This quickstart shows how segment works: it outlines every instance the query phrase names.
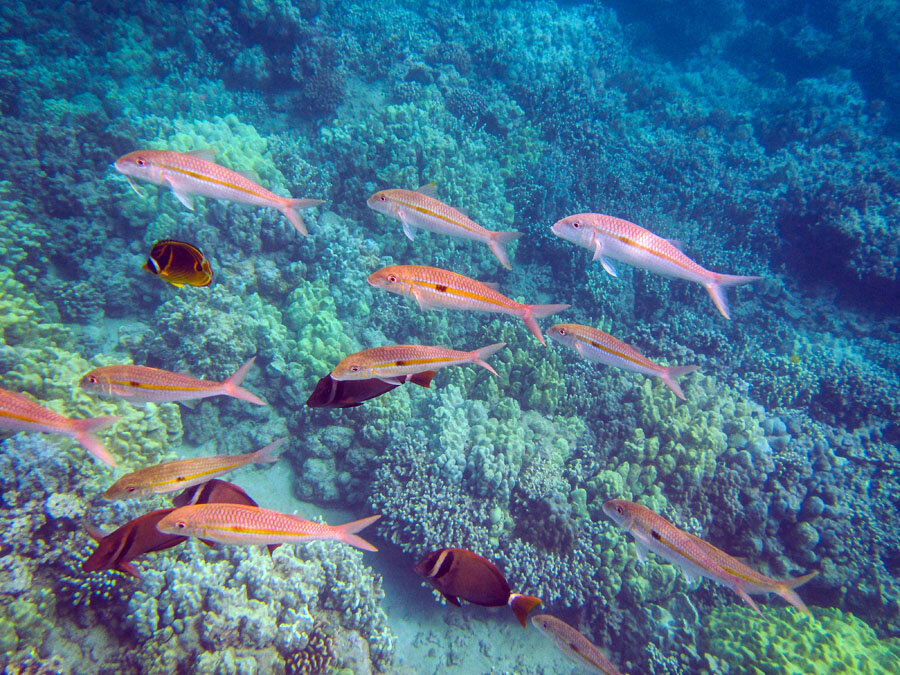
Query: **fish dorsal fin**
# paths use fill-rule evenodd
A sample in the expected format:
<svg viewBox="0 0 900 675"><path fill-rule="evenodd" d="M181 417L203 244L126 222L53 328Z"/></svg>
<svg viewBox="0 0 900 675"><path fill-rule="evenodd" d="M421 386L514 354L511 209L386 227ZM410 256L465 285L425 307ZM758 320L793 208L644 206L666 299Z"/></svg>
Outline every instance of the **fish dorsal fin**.
<svg viewBox="0 0 900 675"><path fill-rule="evenodd" d="M239 170L235 172L252 182L259 184L261 180L259 174L252 170Z"/></svg>
<svg viewBox="0 0 900 675"><path fill-rule="evenodd" d="M419 187L416 191L424 195L432 198L437 199L437 187L434 182L430 182Z"/></svg>
<svg viewBox="0 0 900 675"><path fill-rule="evenodd" d="M482 284L490 289L495 291L499 291L500 287L500 284L496 282L481 282Z"/></svg>
<svg viewBox="0 0 900 675"><path fill-rule="evenodd" d="M209 148L203 149L198 149L187 152L185 154L207 161L214 162L216 155L216 150Z"/></svg>
<svg viewBox="0 0 900 675"><path fill-rule="evenodd" d="M672 239L667 239L666 241L680 252L683 252L684 246L684 242L680 240Z"/></svg>

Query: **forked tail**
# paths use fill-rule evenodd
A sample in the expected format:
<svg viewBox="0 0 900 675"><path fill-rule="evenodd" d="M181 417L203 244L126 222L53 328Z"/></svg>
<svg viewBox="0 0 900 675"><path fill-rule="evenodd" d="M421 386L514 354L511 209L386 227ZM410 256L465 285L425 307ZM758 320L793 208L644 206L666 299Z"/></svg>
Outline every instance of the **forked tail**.
<svg viewBox="0 0 900 675"><path fill-rule="evenodd" d="M494 375L498 377L498 374L494 368L487 363L485 359L491 356L501 349L508 343L502 342L501 343L497 343L478 349L470 353L472 359L472 363L476 364L486 369Z"/></svg>
<svg viewBox="0 0 900 675"><path fill-rule="evenodd" d="M303 236L308 236L308 230L299 212L300 209L307 209L324 203L323 200L309 199L291 199L286 202L282 212L296 230Z"/></svg>
<svg viewBox="0 0 900 675"><path fill-rule="evenodd" d="M273 463L278 461L281 452L280 448L288 439L288 437L283 437L267 445L253 453L253 461L257 463Z"/></svg>
<svg viewBox="0 0 900 675"><path fill-rule="evenodd" d="M538 605L542 603L541 598L514 593L510 595L508 603L514 613L524 629L526 626L526 620L529 613Z"/></svg>
<svg viewBox="0 0 900 675"><path fill-rule="evenodd" d="M542 345L547 345L539 327L535 319L539 318L543 318L569 308L570 304L546 304L544 305L524 305L525 309L521 317L531 332L535 335Z"/></svg>
<svg viewBox="0 0 900 675"><path fill-rule="evenodd" d="M494 232L489 243L490 250L505 268L511 270L512 266L507 252L505 246L506 244L523 236L523 233L515 231L505 231L503 232Z"/></svg>
<svg viewBox="0 0 900 675"><path fill-rule="evenodd" d="M255 395L239 386L246 376L255 361L256 357L252 357L238 369L235 373L222 383L223 393L258 405L267 405L267 403Z"/></svg>
<svg viewBox="0 0 900 675"><path fill-rule="evenodd" d="M679 399L686 400L683 392L676 378L695 371L699 369L699 366L671 366L663 369L663 372L660 373L660 377L663 381L675 394Z"/></svg>
<svg viewBox="0 0 900 675"><path fill-rule="evenodd" d="M805 575L798 577L786 579L781 581L775 591L788 602L806 615L812 616L809 610L797 593L793 590L809 581L818 575L818 571L814 571Z"/></svg>
<svg viewBox="0 0 900 675"><path fill-rule="evenodd" d="M710 295L717 308L726 319L731 319L730 315L727 297L725 292L728 287L752 282L763 278L759 276L740 276L734 275L716 274L714 281L703 284Z"/></svg>
<svg viewBox="0 0 900 675"><path fill-rule="evenodd" d="M101 417L72 420L72 436L92 454L101 461L110 466L116 466L116 460L105 447L103 443L92 431L105 428L122 418L115 416Z"/></svg>
<svg viewBox="0 0 900 675"><path fill-rule="evenodd" d="M363 550L377 552L377 548L362 538L355 534L364 529L373 523L381 517L380 515L376 515L343 524L334 528L337 540Z"/></svg>

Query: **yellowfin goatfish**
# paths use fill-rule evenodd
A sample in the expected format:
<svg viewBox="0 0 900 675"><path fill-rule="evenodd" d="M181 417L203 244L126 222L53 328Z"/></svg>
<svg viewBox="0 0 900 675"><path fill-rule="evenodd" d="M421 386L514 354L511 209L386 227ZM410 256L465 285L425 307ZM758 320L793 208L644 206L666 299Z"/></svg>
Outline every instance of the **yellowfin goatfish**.
<svg viewBox="0 0 900 675"><path fill-rule="evenodd" d="M531 618L532 624L541 632L553 641L561 651L574 661L606 675L622 675L603 653L581 633L568 624L548 614L538 614Z"/></svg>
<svg viewBox="0 0 900 675"><path fill-rule="evenodd" d="M759 276L738 276L715 273L705 269L688 257L680 250L678 242L664 239L641 227L628 221L606 215L593 213L583 213L567 217L555 223L551 228L552 232L562 238L593 251L593 260L599 260L605 271L613 276L618 276L612 261L617 260L666 276L697 282L705 287L720 312L726 319L730 319L725 288L758 280Z"/></svg>
<svg viewBox="0 0 900 675"><path fill-rule="evenodd" d="M484 360L506 346L505 341L468 352L458 351L440 347L416 345L394 345L369 349L345 357L333 370L331 377L336 380L359 380L377 378L391 384L401 384L413 375L450 366L471 363L481 366L496 376L497 372Z"/></svg>
<svg viewBox="0 0 900 675"><path fill-rule="evenodd" d="M333 526L303 519L297 516L251 506L232 504L198 504L178 508L161 520L157 526L160 532L171 534L187 535L225 544L250 545L264 545L288 543L301 543L312 540L333 539L367 551L378 551L375 547L355 534L380 518L380 514L337 526Z"/></svg>
<svg viewBox="0 0 900 675"><path fill-rule="evenodd" d="M103 462L111 466L116 466L116 461L93 431L109 426L122 418L113 416L82 419L71 419L57 413L35 402L20 394L0 389L0 428L15 431L57 433L73 438L86 448L89 452Z"/></svg>
<svg viewBox="0 0 900 675"><path fill-rule="evenodd" d="M127 498L137 498L176 491L201 484L247 465L255 463L275 463L278 459L279 449L288 438L282 438L254 452L238 455L203 457L171 461L140 469L122 477L103 493L104 499L115 500Z"/></svg>
<svg viewBox="0 0 900 675"><path fill-rule="evenodd" d="M698 577L705 577L730 588L757 612L761 614L760 610L749 594L776 593L805 614L810 615L809 610L793 589L817 576L817 571L798 577L780 580L770 578L754 570L730 555L695 536L678 528L661 516L644 506L625 500L610 500L603 504L603 511L625 530L633 535L639 558L642 562L648 549L680 568L689 580Z"/></svg>
<svg viewBox="0 0 900 675"><path fill-rule="evenodd" d="M220 382L197 379L187 375L144 366L130 365L117 365L101 367L91 371L82 377L80 385L85 391L103 395L120 397L132 400L158 403L190 400L222 395L235 397L259 405L267 405L263 400L239 386L255 360L254 356L225 381Z"/></svg>
<svg viewBox="0 0 900 675"><path fill-rule="evenodd" d="M697 370L699 366L661 366L644 357L638 350L602 331L578 324L557 324L549 329L548 336L555 341L573 348L586 360L645 374L660 377L679 399L686 399L675 378Z"/></svg>
<svg viewBox="0 0 900 675"><path fill-rule="evenodd" d="M403 231L410 240L414 240L416 228L440 234L469 239L488 244L491 251L505 268L513 269L504 245L520 237L522 233L515 231L496 232L488 230L474 222L464 213L438 200L435 183L429 183L415 191L400 189L393 189L377 192L368 199L367 203L370 209L401 221Z"/></svg>
<svg viewBox="0 0 900 675"><path fill-rule="evenodd" d="M373 286L391 292L415 298L421 309L451 309L508 314L521 318L541 343L546 344L535 319L545 317L571 307L567 304L527 305L514 301L485 284L452 272L437 268L424 266L400 266L384 267L370 276L367 281Z"/></svg>
<svg viewBox="0 0 900 675"><path fill-rule="evenodd" d="M230 170L213 162L214 154L213 150L199 150L185 153L162 150L139 150L120 157L115 163L115 168L126 177L134 191L142 196L133 179L138 179L171 188L177 198L188 208L193 210L193 195L274 208L280 211L300 234L308 237L308 231L298 211L321 204L323 200L309 199L295 199L281 197L262 187L242 173Z"/></svg>
<svg viewBox="0 0 900 675"><path fill-rule="evenodd" d="M165 281L179 288L185 285L202 287L211 284L213 274L209 262L198 248L188 243L174 240L162 240L154 243L147 261L142 268Z"/></svg>

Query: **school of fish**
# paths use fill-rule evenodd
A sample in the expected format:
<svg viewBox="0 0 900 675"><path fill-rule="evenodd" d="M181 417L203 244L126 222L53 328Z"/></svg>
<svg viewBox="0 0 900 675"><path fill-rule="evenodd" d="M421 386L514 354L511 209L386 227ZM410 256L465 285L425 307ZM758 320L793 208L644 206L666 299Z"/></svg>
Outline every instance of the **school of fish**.
<svg viewBox="0 0 900 675"><path fill-rule="evenodd" d="M152 510L106 535L87 524L98 546L84 564L84 571L112 569L140 578L135 559L171 548L194 536L209 545L263 545L271 552L280 545L325 538L372 552L378 549L357 534L380 518L378 514L335 526L260 507L242 488L219 478L249 464L277 462L286 437L248 454L187 458L136 469L117 479L102 496L108 500L133 499L179 491L170 508ZM688 578L705 577L730 588L757 613L761 611L749 594L776 593L806 615L809 611L794 589L816 576L817 572L780 580L769 578L711 544L683 530L641 504L613 498L603 505L604 512L633 538L641 562L649 550L680 568ZM498 375L487 359L507 345L501 342L469 351L419 344L378 346L348 355L319 381L307 404L313 407L338 408L354 407L409 382L428 388L436 372L445 367L472 364ZM760 279L708 271L683 253L680 246L628 221L597 213L581 213L561 219L549 228L556 236L588 249L609 275L618 276L613 260L704 286L722 316L731 319L725 289ZM277 209L301 235L309 234L298 211L322 204L322 200L281 197L265 189L250 176L215 163L213 151L178 152L150 148L123 155L113 164L140 196L137 180L168 188L190 210L194 195ZM542 345L547 344L537 321L570 308L568 304L522 304L500 293L494 286L444 269L419 265L394 265L372 272L367 281L374 287L413 299L421 310L447 309L508 315L520 319ZM226 380L218 382L133 364L107 365L87 372L78 384L86 392L138 402L182 402L223 395L259 405L267 403L241 386L256 357L251 358ZM522 626L541 599L513 592L497 565L467 549L444 548L425 555L413 569L455 606L462 600L489 607L509 605ZM369 209L400 221L403 232L412 241L417 229L484 243L505 269L513 269L506 246L523 235L519 232L487 230L461 211L439 200L433 183L414 190L386 188L368 198ZM677 379L696 370L698 366L659 365L636 348L594 327L562 322L547 330L551 340L573 349L582 359L661 379L680 400L686 397ZM94 432L115 423L119 417L68 419L20 393L0 389L0 429L62 434L75 439L104 464L115 466L117 461ZM178 288L207 286L214 280L210 263L195 245L166 238L154 244L143 269ZM568 658L600 673L619 674L617 667L577 629L549 614L534 615L531 623L556 644Z"/></svg>

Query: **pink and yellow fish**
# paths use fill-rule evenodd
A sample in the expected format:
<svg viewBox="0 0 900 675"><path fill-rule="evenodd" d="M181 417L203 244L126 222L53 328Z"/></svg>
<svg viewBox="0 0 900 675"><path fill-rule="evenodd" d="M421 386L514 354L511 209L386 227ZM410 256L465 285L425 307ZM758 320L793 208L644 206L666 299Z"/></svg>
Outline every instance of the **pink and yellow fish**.
<svg viewBox="0 0 900 675"><path fill-rule="evenodd" d="M76 440L101 461L111 466L116 466L116 461L93 431L109 426L122 418L113 416L82 419L71 419L57 413L39 404L20 394L0 388L0 427L13 431L56 433L67 436Z"/></svg>
<svg viewBox="0 0 900 675"><path fill-rule="evenodd" d="M817 571L798 577L781 580L775 580L754 570L739 560L697 537L676 527L667 520L645 506L629 501L616 499L605 502L603 506L604 512L634 537L639 559L643 561L647 551L651 551L680 568L689 580L698 577L705 577L730 588L756 612L762 614L755 602L750 598L750 594L776 593L802 612L810 616L809 610L794 589L815 577Z"/></svg>
<svg viewBox="0 0 900 675"><path fill-rule="evenodd" d="M488 230L474 222L464 213L438 200L435 183L430 183L415 190L393 189L380 191L371 196L367 202L370 209L401 221L403 231L409 239L413 241L417 229L478 241L487 244L494 255L505 268L513 269L504 245L521 237L522 233L515 231L496 232Z"/></svg>
<svg viewBox="0 0 900 675"><path fill-rule="evenodd" d="M505 341L468 352L453 350L441 347L418 345L393 345L369 349L345 357L332 371L331 377L336 380L362 380L376 378L391 384L400 384L417 374L431 371L450 366L471 363L481 366L496 376L497 372L484 360L506 346Z"/></svg>
<svg viewBox="0 0 900 675"><path fill-rule="evenodd" d="M545 317L571 307L567 304L530 305L519 303L503 295L486 284L452 272L434 267L397 265L383 268L370 276L367 281L373 286L394 293L414 298L422 309L449 309L508 314L520 318L542 344L546 344L535 318Z"/></svg>
<svg viewBox="0 0 900 675"><path fill-rule="evenodd" d="M181 507L166 516L156 525L159 531L168 534L186 535L224 544L249 545L263 545L306 542L312 540L333 539L367 551L377 551L377 548L356 534L379 519L380 514L337 526L302 519L298 516L246 505L217 503L213 504L199 504Z"/></svg>
<svg viewBox="0 0 900 675"><path fill-rule="evenodd" d="M214 162L214 152L210 150L199 150L185 153L163 150L148 150L136 151L120 157L115 163L115 168L126 177L136 193L143 196L133 179L140 179L154 184L171 188L175 195L188 209L193 210L193 195L199 195L205 197L274 208L281 212L301 235L308 236L308 231L299 213L299 209L305 209L322 204L322 200L310 199L295 199L281 197L262 187L242 173L228 169Z"/></svg>
<svg viewBox="0 0 900 675"><path fill-rule="evenodd" d="M554 642L560 650L573 661L605 675L623 675L600 649L591 642L581 633L567 623L551 615L545 614L538 614L531 618L532 624L542 633Z"/></svg>
<svg viewBox="0 0 900 675"><path fill-rule="evenodd" d="M600 330L577 324L557 324L549 329L548 336L555 341L573 348L580 356L586 360L624 369L630 371L658 377L681 399L686 399L676 378L696 370L699 366L661 366L649 360L633 347Z"/></svg>
<svg viewBox="0 0 900 675"><path fill-rule="evenodd" d="M762 278L757 276L740 276L715 273L704 268L685 255L680 249L678 242L664 239L629 221L598 213L583 213L567 217L555 223L550 229L558 236L593 251L593 260L599 260L605 271L615 277L617 273L612 260L616 260L666 276L697 282L704 286L718 309L726 319L731 319L725 292L726 287L752 282Z"/></svg>
<svg viewBox="0 0 900 675"><path fill-rule="evenodd" d="M199 399L221 395L230 396L259 405L267 405L262 399L239 386L255 360L253 356L230 377L222 382L203 380L186 375L149 367L128 364L107 366L95 369L83 376L79 385L86 391L102 395L119 397L137 401L162 403Z"/></svg>
<svg viewBox="0 0 900 675"><path fill-rule="evenodd" d="M282 438L254 452L243 454L192 458L165 462L137 470L122 477L103 493L104 499L117 500L128 498L139 498L181 490L201 484L247 465L255 463L273 463L278 460L280 448L288 438Z"/></svg>

